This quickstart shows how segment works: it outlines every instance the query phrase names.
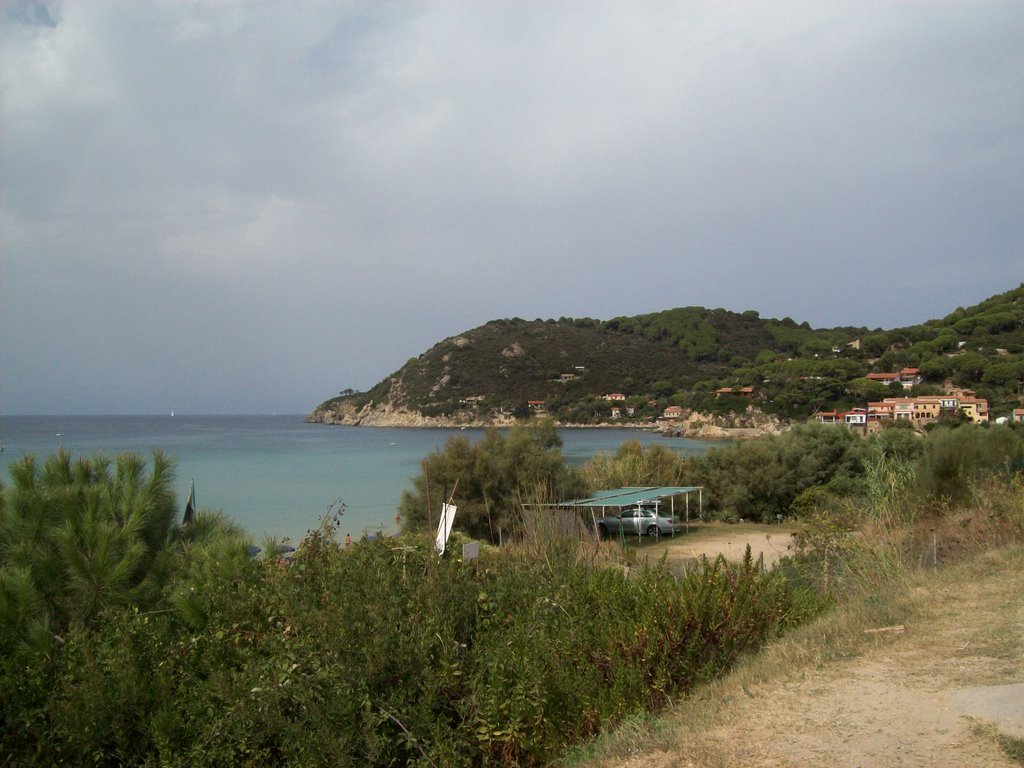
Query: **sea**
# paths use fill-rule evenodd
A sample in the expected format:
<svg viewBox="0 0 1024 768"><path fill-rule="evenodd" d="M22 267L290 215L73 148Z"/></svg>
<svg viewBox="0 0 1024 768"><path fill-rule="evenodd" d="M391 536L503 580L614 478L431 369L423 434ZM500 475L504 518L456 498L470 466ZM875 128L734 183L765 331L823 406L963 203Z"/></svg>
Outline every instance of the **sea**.
<svg viewBox="0 0 1024 768"><path fill-rule="evenodd" d="M218 510L241 526L257 543L269 537L298 543L309 530L316 529L326 512L344 505L339 536L386 535L398 530L397 512L403 490L412 488L412 479L420 473L423 458L457 436L476 442L485 434L481 429L376 428L335 426L307 423L304 415L230 416L4 416L0 422L0 478L9 486L9 464L31 453L40 460L62 448L76 456L133 452L149 458L156 449L174 458L176 465L175 489L183 511L192 484L198 509ZM570 463L580 464L597 454L612 453L625 441L662 444L681 454L704 454L713 442L671 437L642 429L560 429L563 454Z"/></svg>

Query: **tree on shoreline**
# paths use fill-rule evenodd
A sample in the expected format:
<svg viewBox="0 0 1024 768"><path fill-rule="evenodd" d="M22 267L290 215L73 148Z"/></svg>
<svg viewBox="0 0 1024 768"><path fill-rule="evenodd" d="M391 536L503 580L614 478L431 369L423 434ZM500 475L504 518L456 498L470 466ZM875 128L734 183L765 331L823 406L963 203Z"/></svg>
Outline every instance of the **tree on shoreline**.
<svg viewBox="0 0 1024 768"><path fill-rule="evenodd" d="M453 437L440 449L434 451L423 460L423 470L413 481L413 490L403 492L400 508L405 530L426 530L430 519L436 520L441 505L458 485L454 500L459 508L454 527L474 537L497 543L500 530L509 532L524 501L534 502L537 498L556 499L572 497L584 493L584 483L580 473L566 464L561 451L561 440L553 423L548 419L513 427L507 434L493 428L486 431L483 439L473 445L463 436Z"/></svg>

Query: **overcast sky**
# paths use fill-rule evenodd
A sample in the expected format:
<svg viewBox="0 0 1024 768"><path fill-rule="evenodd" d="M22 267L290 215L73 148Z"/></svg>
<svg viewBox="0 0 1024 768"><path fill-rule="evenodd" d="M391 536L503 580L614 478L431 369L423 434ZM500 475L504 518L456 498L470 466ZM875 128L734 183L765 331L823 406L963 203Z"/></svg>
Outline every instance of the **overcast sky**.
<svg viewBox="0 0 1024 768"><path fill-rule="evenodd" d="M436 342L496 318L611 317L699 304L830 326L894 327L924 322L1017 286L1024 280L1024 2L1003 2L722 2L478 2L127 2L0 0L0 246L0 413L304 413L345 387L366 389Z"/></svg>

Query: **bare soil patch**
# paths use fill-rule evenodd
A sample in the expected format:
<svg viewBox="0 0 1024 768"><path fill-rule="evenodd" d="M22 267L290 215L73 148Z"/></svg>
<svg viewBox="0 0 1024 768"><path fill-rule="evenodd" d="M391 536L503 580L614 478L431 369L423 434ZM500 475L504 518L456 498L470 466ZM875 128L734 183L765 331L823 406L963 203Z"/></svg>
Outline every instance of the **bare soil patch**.
<svg viewBox="0 0 1024 768"><path fill-rule="evenodd" d="M697 523L693 525L690 533L672 537L663 537L656 543L647 544L638 550L638 554L652 562L665 554L671 564L698 559L704 556L712 559L721 554L728 560L737 562L743 559L748 545L755 560L762 556L766 567L772 568L781 557L791 553L793 527L784 525L763 525L747 523L734 524L716 523Z"/></svg>
<svg viewBox="0 0 1024 768"><path fill-rule="evenodd" d="M793 766L858 766L868 768L899 766L1020 768L999 746L998 733L1014 736L1016 727L1024 728L1024 709L1005 686L1024 683L1024 555L1019 549L1011 554L987 555L972 563L916 581L888 599L903 631L867 633L857 619L827 617L766 648L727 677L695 693L646 734L647 741L609 747L620 755L590 762L608 768L687 766L694 768Z"/></svg>

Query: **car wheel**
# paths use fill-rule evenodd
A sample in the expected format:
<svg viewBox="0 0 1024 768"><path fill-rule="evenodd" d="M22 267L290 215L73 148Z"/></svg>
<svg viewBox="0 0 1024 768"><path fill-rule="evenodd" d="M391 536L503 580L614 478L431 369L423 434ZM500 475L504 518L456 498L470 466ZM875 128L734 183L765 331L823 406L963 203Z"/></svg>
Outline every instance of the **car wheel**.
<svg viewBox="0 0 1024 768"><path fill-rule="evenodd" d="M597 528L600 538L606 538L609 533L607 527L603 524L598 524Z"/></svg>
<svg viewBox="0 0 1024 768"><path fill-rule="evenodd" d="M648 527L646 532L648 536L656 538L660 535L660 531L657 525L652 525Z"/></svg>

